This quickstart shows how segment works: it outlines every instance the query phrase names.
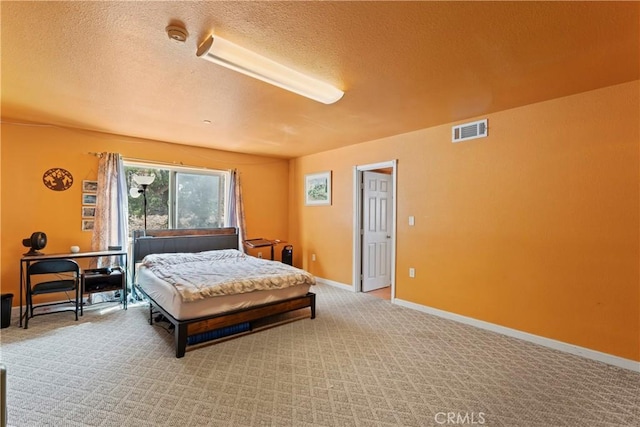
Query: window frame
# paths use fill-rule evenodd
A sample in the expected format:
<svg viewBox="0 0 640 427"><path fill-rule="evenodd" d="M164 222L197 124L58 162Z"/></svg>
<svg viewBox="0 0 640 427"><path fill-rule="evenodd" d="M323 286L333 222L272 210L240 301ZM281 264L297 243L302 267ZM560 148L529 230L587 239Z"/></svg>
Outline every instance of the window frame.
<svg viewBox="0 0 640 427"><path fill-rule="evenodd" d="M180 166L169 164L124 159L123 163L125 171L129 168L161 169L169 171L168 220L168 229L175 229L177 222L177 181L176 177L178 173L196 175L203 175L223 177L224 184L220 186L219 190L224 197L221 210L224 220L222 226L226 227L230 226L231 220L229 216L230 209L229 202L231 174L231 170L222 170L188 166ZM127 177L127 185L130 185Z"/></svg>

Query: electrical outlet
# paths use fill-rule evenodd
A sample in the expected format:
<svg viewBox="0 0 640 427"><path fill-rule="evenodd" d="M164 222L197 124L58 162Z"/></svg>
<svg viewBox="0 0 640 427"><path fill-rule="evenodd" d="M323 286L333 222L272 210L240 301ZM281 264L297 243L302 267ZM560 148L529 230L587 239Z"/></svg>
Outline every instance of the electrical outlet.
<svg viewBox="0 0 640 427"><path fill-rule="evenodd" d="M257 255L258 258L263 258L262 253L263 252L258 252Z"/></svg>
<svg viewBox="0 0 640 427"><path fill-rule="evenodd" d="M409 268L409 277L411 278L415 278L415 268Z"/></svg>
<svg viewBox="0 0 640 427"><path fill-rule="evenodd" d="M316 254L312 254L311 259L312 261L316 261Z"/></svg>

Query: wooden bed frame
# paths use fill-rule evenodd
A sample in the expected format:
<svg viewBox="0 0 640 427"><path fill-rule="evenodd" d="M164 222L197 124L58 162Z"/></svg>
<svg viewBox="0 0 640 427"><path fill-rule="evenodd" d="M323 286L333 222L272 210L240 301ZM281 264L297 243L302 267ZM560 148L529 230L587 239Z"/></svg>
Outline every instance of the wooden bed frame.
<svg viewBox="0 0 640 427"><path fill-rule="evenodd" d="M183 320L176 319L138 287L135 278L135 264L141 261L147 254L158 253L197 252L209 250L228 249L238 249L239 243L238 234L236 228L219 228L215 229L194 229L134 231L133 259L134 271L134 286L150 303L149 323L153 325L153 312L154 308L166 318L174 327L174 333L176 357L180 358L184 356L187 349L187 337L247 322L255 322L262 321L270 317L309 307L311 316L299 317L274 323L265 323L261 326L255 328L253 323L249 333L308 317L315 319L315 294L310 292L303 296L283 300L219 314ZM225 337L227 339L241 335L236 335Z"/></svg>

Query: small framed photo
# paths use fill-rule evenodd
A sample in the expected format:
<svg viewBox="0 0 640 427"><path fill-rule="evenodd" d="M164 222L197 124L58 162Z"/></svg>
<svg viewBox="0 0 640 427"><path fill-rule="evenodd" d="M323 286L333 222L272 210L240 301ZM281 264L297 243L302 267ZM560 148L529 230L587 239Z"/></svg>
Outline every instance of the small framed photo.
<svg viewBox="0 0 640 427"><path fill-rule="evenodd" d="M305 205L310 206L331 205L331 171L325 171L327 172L322 172L305 175Z"/></svg>
<svg viewBox="0 0 640 427"><path fill-rule="evenodd" d="M82 217L85 218L94 218L95 216L95 209L97 209L93 206L82 206Z"/></svg>
<svg viewBox="0 0 640 427"><path fill-rule="evenodd" d="M97 181L83 180L82 183L82 191L85 193L93 193L97 192Z"/></svg>
<svg viewBox="0 0 640 427"><path fill-rule="evenodd" d="M95 194L83 193L82 196L82 204L85 205L96 205L97 195Z"/></svg>
<svg viewBox="0 0 640 427"><path fill-rule="evenodd" d="M94 228L94 220L92 219L83 219L82 222L82 231L92 231Z"/></svg>

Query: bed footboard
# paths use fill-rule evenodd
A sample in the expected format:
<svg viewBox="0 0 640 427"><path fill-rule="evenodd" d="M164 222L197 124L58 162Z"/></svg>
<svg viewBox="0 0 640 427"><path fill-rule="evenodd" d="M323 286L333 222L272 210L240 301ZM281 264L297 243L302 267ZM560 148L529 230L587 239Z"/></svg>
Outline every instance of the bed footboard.
<svg viewBox="0 0 640 427"><path fill-rule="evenodd" d="M297 318L283 322L262 325L254 327L253 323L274 316L309 307L310 311L310 318L314 320L316 313L315 309L316 295L311 292L299 297L282 300L230 312L187 320L177 320L167 312L138 287L139 291L150 301L150 315L149 324L153 323L152 310L154 309L161 313L174 327L174 335L176 358L184 357L187 349L189 336L191 336L248 322L252 324L250 331L241 334L251 333L301 318Z"/></svg>

